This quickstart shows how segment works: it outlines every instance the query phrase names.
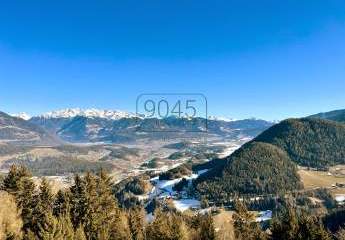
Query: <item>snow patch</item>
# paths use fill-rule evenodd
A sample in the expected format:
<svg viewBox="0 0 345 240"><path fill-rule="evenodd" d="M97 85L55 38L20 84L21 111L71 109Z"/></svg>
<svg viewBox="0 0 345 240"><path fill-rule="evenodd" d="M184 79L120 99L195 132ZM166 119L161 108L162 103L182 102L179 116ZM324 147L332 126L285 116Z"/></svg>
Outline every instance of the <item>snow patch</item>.
<svg viewBox="0 0 345 240"><path fill-rule="evenodd" d="M338 202L344 202L345 200L345 195L339 194L338 193L335 197L335 200Z"/></svg>
<svg viewBox="0 0 345 240"><path fill-rule="evenodd" d="M116 120L124 118L131 118L136 117L136 114L123 111L115 110L105 110L93 108L89 109L72 108L68 108L66 109L58 110L45 113L45 114L40 115L40 117L45 118L72 118L77 116L81 116L93 118L97 117L99 118L103 118L111 120Z"/></svg>
<svg viewBox="0 0 345 240"><path fill-rule="evenodd" d="M31 116L24 112L21 112L17 114L10 114L10 116L11 116L23 119L24 120L28 120L32 117Z"/></svg>
<svg viewBox="0 0 345 240"><path fill-rule="evenodd" d="M182 199L180 200L173 200L173 203L176 209L182 212L187 210L191 208L200 208L200 201L199 201L195 199Z"/></svg>
<svg viewBox="0 0 345 240"><path fill-rule="evenodd" d="M262 211L260 212L258 217L256 218L256 222L260 222L267 221L271 219L272 219L272 211L270 210L266 210L268 211Z"/></svg>

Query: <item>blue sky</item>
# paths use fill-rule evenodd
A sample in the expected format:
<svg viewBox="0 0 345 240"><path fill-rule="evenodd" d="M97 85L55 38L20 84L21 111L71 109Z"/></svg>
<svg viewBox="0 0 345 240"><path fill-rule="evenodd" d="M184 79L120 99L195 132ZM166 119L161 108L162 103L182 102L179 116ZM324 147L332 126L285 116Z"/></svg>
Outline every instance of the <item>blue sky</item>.
<svg viewBox="0 0 345 240"><path fill-rule="evenodd" d="M94 107L135 111L135 100L140 93L161 92L167 93L184 92L204 93L208 99L209 114L238 118L257 117L271 120L302 116L323 111L345 108L345 0L318 1L264 1L159 1L153 0L131 1L114 1L107 1L21 1L3 1L0 11L0 110L8 112L26 112L33 114L68 107Z"/></svg>

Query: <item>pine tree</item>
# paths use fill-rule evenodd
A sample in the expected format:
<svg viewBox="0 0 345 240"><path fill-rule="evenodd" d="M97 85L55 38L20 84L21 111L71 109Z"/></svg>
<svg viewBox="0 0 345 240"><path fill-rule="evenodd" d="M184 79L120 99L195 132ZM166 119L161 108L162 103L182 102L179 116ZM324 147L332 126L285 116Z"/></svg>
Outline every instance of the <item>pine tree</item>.
<svg viewBox="0 0 345 240"><path fill-rule="evenodd" d="M22 166L12 165L8 173L4 179L1 188L11 194L15 196L16 202L18 207L22 209L21 215L23 222L23 229L25 232L34 227L33 216L33 209L37 202L36 199L35 185L31 178L31 174L26 167Z"/></svg>
<svg viewBox="0 0 345 240"><path fill-rule="evenodd" d="M8 192L9 193L14 195L17 196L19 189L20 181L24 178L31 177L31 173L28 170L28 169L23 166L12 165L10 168L9 172L4 179L2 185L1 189Z"/></svg>
<svg viewBox="0 0 345 240"><path fill-rule="evenodd" d="M63 234L63 227L61 223L53 216L51 212L47 212L49 213L45 215L45 218L44 223L40 224L39 225L39 229L37 233L37 236L39 236L39 239L44 240L65 240Z"/></svg>
<svg viewBox="0 0 345 240"><path fill-rule="evenodd" d="M14 197L8 193L4 191L0 191L0 239L13 239L13 240L22 238L22 225L23 225L19 210L18 210Z"/></svg>
<svg viewBox="0 0 345 240"><path fill-rule="evenodd" d="M28 230L24 236L24 238L22 239L27 240L37 240L36 235L30 230Z"/></svg>
<svg viewBox="0 0 345 240"><path fill-rule="evenodd" d="M183 219L175 214L171 212L163 213L160 208L156 209L154 214L155 218L153 222L148 225L146 229L146 235L147 239L154 240L176 240L181 239L183 240L188 239L188 232L187 227L184 223Z"/></svg>
<svg viewBox="0 0 345 240"><path fill-rule="evenodd" d="M110 239L130 239L130 233L128 223L128 219L125 213L119 209L117 202L112 193L111 182L111 178L107 175L105 171L101 170L98 175L97 181L98 207L97 217L99 222L97 223L100 225L99 229L102 229L102 235L109 234Z"/></svg>
<svg viewBox="0 0 345 240"><path fill-rule="evenodd" d="M201 197L201 201L200 206L202 209L208 208L209 206L209 200L208 202L207 198L203 197Z"/></svg>
<svg viewBox="0 0 345 240"><path fill-rule="evenodd" d="M236 211L233 216L235 232L235 235L236 239L254 240L261 239L267 239L267 238L266 234L262 231L259 225L255 222L255 218L254 214L250 213L247 209L245 205L242 201L236 200L235 203L235 211Z"/></svg>
<svg viewBox="0 0 345 240"><path fill-rule="evenodd" d="M272 234L272 239L293 239L295 238L299 228L298 217L296 211L294 207L294 203L291 203L287 202L286 205L283 209L279 216L273 219L272 224L271 230Z"/></svg>
<svg viewBox="0 0 345 240"><path fill-rule="evenodd" d="M109 224L110 234L110 239L119 240L130 240L131 238L129 228L128 219L126 214L122 211L118 211L115 219Z"/></svg>
<svg viewBox="0 0 345 240"><path fill-rule="evenodd" d="M97 239L99 227L101 226L100 222L101 220L99 216L100 211L98 201L99 201L97 193L97 185L95 176L88 172L85 176L84 178L85 184L85 190L86 210L85 215L84 224L83 224L85 228L84 230L86 235L88 239Z"/></svg>
<svg viewBox="0 0 345 240"><path fill-rule="evenodd" d="M71 217L72 222L74 227L77 228L85 222L86 210L87 206L86 205L86 190L85 181L78 175L77 174L74 178L74 184L70 187L70 191L71 193L70 197Z"/></svg>
<svg viewBox="0 0 345 240"><path fill-rule="evenodd" d="M344 228L340 228L335 235L336 240L345 240L345 229Z"/></svg>
<svg viewBox="0 0 345 240"><path fill-rule="evenodd" d="M112 193L111 188L111 180L109 176L104 172L106 171L101 170L98 177L97 182L97 191L99 203L99 210L101 215L101 219L100 220L102 225L103 225L114 220L119 217L118 216L119 212L120 211L117 203Z"/></svg>
<svg viewBox="0 0 345 240"><path fill-rule="evenodd" d="M43 178L40 185L40 192L38 198L39 196L39 202L42 208L43 208L47 211L52 212L53 209L54 197L51 185L50 184L47 180L46 178Z"/></svg>
<svg viewBox="0 0 345 240"><path fill-rule="evenodd" d="M57 222L57 221L53 215L53 204L54 200L53 196L52 189L48 181L44 178L43 178L40 185L39 189L38 200L33 210L33 221L34 225L32 229L34 233L38 233L39 231L46 230L48 231L49 228Z"/></svg>
<svg viewBox="0 0 345 240"><path fill-rule="evenodd" d="M67 211L67 213L59 215L58 220L61 226L63 239L66 240L73 240L75 237L75 233L72 222L71 221L69 213Z"/></svg>
<svg viewBox="0 0 345 240"><path fill-rule="evenodd" d="M216 234L212 217L210 214L208 214L204 216L201 216L199 231L200 240L215 240L216 238Z"/></svg>
<svg viewBox="0 0 345 240"><path fill-rule="evenodd" d="M36 223L34 220L34 209L37 204L37 194L35 190L35 185L33 181L28 177L23 177L19 182L17 194L17 202L18 206L22 209L21 214L23 222L23 229L24 231L33 230L35 227Z"/></svg>
<svg viewBox="0 0 345 240"><path fill-rule="evenodd" d="M75 240L87 240L84 230L84 229L81 225L75 230L74 239Z"/></svg>
<svg viewBox="0 0 345 240"><path fill-rule="evenodd" d="M178 216L175 214L168 215L171 215L167 218L171 220L168 222L168 226L170 227L171 236L170 237L171 240L188 240L189 238L189 232L187 229L187 227L182 218L183 217Z"/></svg>
<svg viewBox="0 0 345 240"><path fill-rule="evenodd" d="M149 224L148 225L146 229L146 235L147 239L154 240L158 240L169 239L170 235L168 226L167 226L165 217L162 212L161 209L157 208L154 213L154 221Z"/></svg>
<svg viewBox="0 0 345 240"><path fill-rule="evenodd" d="M311 239L330 240L331 238L330 234L327 232L323 226L315 216L311 216L303 212L297 215L296 209L288 205L287 208L279 218L274 219L271 230L272 232L272 238L273 240L277 239L282 240L298 240Z"/></svg>
<svg viewBox="0 0 345 240"><path fill-rule="evenodd" d="M134 240L143 240L145 239L144 222L144 210L140 208L133 208L131 209L130 209L128 214L129 218L129 227L131 234L131 239Z"/></svg>
<svg viewBox="0 0 345 240"><path fill-rule="evenodd" d="M307 215L306 213L302 213L299 218L299 226L297 235L294 237L297 239L303 240L304 239L313 239L326 240L330 240L331 238L330 234L324 229L323 225L319 223L317 218L314 216Z"/></svg>
<svg viewBox="0 0 345 240"><path fill-rule="evenodd" d="M66 214L70 212L70 196L69 192L61 190L60 189L56 195L53 206L53 212L54 216L58 217L58 216Z"/></svg>

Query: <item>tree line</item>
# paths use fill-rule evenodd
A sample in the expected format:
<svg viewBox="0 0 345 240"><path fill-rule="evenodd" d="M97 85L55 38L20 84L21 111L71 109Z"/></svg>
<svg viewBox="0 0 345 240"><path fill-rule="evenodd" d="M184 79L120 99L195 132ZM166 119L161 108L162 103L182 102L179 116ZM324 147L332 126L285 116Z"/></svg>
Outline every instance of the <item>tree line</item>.
<svg viewBox="0 0 345 240"><path fill-rule="evenodd" d="M0 195L0 239L49 240L132 240L171 240L195 240L199 239L212 240L216 237L212 216L202 215L189 216L173 211L157 208L154 213L154 220L146 222L146 214L143 208L137 207L126 209L119 207L117 200L112 192L112 185L111 178L102 170L97 174L87 173L83 176L75 175L73 184L69 188L61 190L55 193L45 177L37 187L29 171L25 167L13 165L8 173L2 180Z"/></svg>

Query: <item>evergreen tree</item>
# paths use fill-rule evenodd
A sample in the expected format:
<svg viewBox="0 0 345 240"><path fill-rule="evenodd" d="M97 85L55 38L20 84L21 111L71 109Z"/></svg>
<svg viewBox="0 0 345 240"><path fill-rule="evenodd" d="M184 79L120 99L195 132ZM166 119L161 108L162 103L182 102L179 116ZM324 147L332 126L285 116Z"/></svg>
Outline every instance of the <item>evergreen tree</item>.
<svg viewBox="0 0 345 240"><path fill-rule="evenodd" d="M77 228L81 225L84 224L86 213L87 206L86 205L86 190L85 181L78 175L77 174L74 178L74 184L70 187L70 191L71 193L70 197L71 217L72 222L74 227Z"/></svg>
<svg viewBox="0 0 345 240"><path fill-rule="evenodd" d="M22 166L12 165L8 173L4 179L1 188L11 194L15 196L16 202L19 208L21 208L21 215L23 222L23 227L24 233L31 229L35 226L33 219L33 210L37 203L36 198L35 185L31 178L31 174L26 167ZM25 235L26 239L28 237L26 233Z"/></svg>
<svg viewBox="0 0 345 240"><path fill-rule="evenodd" d="M70 196L69 192L61 190L60 189L56 195L53 206L53 212L54 216L58 217L58 216L69 213L71 209L70 208Z"/></svg>
<svg viewBox="0 0 345 240"><path fill-rule="evenodd" d="M18 194L20 182L23 178L30 177L31 177L31 173L28 170L28 169L23 166L12 165L10 168L9 172L3 180L2 186L1 189L7 192L16 196Z"/></svg>
<svg viewBox="0 0 345 240"><path fill-rule="evenodd" d="M156 240L158 240L169 239L170 235L168 226L166 225L166 221L165 217L162 212L161 209L157 208L154 213L154 221L149 224L148 225L146 229L146 235L147 239Z"/></svg>
<svg viewBox="0 0 345 240"><path fill-rule="evenodd" d="M171 212L165 213L160 210L162 209L156 209L154 214L155 218L153 222L148 225L146 229L146 235L147 239L154 240L171 240L188 239L188 231L187 227L184 223L182 218Z"/></svg>
<svg viewBox="0 0 345 240"><path fill-rule="evenodd" d="M36 207L37 203L37 194L35 190L35 185L31 178L27 177L23 177L19 182L17 194L17 202L18 206L22 209L21 214L23 222L23 230L26 231L35 229L36 223L34 220L34 208Z"/></svg>
<svg viewBox="0 0 345 240"><path fill-rule="evenodd" d="M74 236L74 240L87 240L84 230L84 228L80 225L76 230Z"/></svg>
<svg viewBox="0 0 345 240"><path fill-rule="evenodd" d="M37 233L40 231L44 231L45 230L50 231L51 226L56 225L57 225L57 221L53 215L53 204L54 198L52 191L52 189L48 181L44 178L43 178L40 185L39 190L40 190L37 199L37 203L34 208L33 211L33 220L34 226L30 229Z"/></svg>
<svg viewBox="0 0 345 240"><path fill-rule="evenodd" d="M99 214L100 214L100 210L98 202L99 201L97 193L97 185L95 176L88 172L85 176L84 178L85 184L85 191L86 209L84 222L83 224L85 228L84 229L86 235L88 239L97 239L98 235L98 230L100 230L101 224L100 225L101 221Z"/></svg>
<svg viewBox="0 0 345 240"><path fill-rule="evenodd" d="M280 218L274 218L272 224L271 233L272 231L272 238L273 240L277 239L294 239L295 236L298 231L298 219L296 213L292 208L288 208L278 217Z"/></svg>
<svg viewBox="0 0 345 240"><path fill-rule="evenodd" d="M39 225L39 229L37 233L37 236L42 240L65 240L63 234L63 227L61 223L53 216L51 212L47 212L49 213L45 215L45 218L44 223Z"/></svg>
<svg viewBox="0 0 345 240"><path fill-rule="evenodd" d="M132 208L134 209L130 209L128 214L129 218L129 227L131 234L131 239L134 240L143 240L145 239L144 222L144 214L143 212L144 210L140 208Z"/></svg>
<svg viewBox="0 0 345 240"><path fill-rule="evenodd" d="M204 209L204 208L208 208L209 206L209 201L207 200L208 199L203 196L201 198L201 200L200 207Z"/></svg>
<svg viewBox="0 0 345 240"><path fill-rule="evenodd" d="M272 234L272 238L273 240L277 239L282 240L298 240L311 239L330 240L331 238L330 234L327 232L323 226L315 216L310 216L303 212L301 214L297 214L296 209L288 206L286 210L281 214L279 218L274 219L271 230Z"/></svg>
<svg viewBox="0 0 345 240"><path fill-rule="evenodd" d="M199 231L200 240L214 240L216 239L216 235L213 221L212 216L209 214L208 214L204 216L200 216L201 218L199 229L198 233Z"/></svg>
<svg viewBox="0 0 345 240"><path fill-rule="evenodd" d="M98 203L97 207L98 211L97 214L99 229L102 229L102 235L109 234L110 239L130 239L130 232L128 224L128 219L125 213L119 209L117 202L115 198L112 193L111 183L111 179L104 170L101 170L98 175L97 182L97 195Z"/></svg>
<svg viewBox="0 0 345 240"><path fill-rule="evenodd" d="M67 213L59 215L58 220L61 226L63 239L66 240L73 240L75 237L75 233L71 219L69 213Z"/></svg>
<svg viewBox="0 0 345 240"><path fill-rule="evenodd" d="M111 191L111 183L110 179L104 171L101 171L98 176L88 173L82 178L78 176L75 177L75 184L70 188L71 198L70 202L71 208L72 222L75 227L82 225L87 239L130 239L130 233L128 229L128 221L126 215L118 208L117 203Z"/></svg>
<svg viewBox="0 0 345 240"><path fill-rule="evenodd" d="M39 203L43 209L44 208L47 211L52 212L54 200L54 196L52 190L52 188L50 184L47 180L46 178L43 178L40 185L39 199Z"/></svg>
<svg viewBox="0 0 345 240"><path fill-rule="evenodd" d="M27 240L37 240L36 235L30 230L28 230L24 236L24 238L22 239Z"/></svg>
<svg viewBox="0 0 345 240"><path fill-rule="evenodd" d="M171 234L170 239L173 240L188 240L189 238L189 233L188 228L182 218L182 217L179 216L173 213L168 215L171 215L169 216L168 217L168 226L170 226L170 230Z"/></svg>
<svg viewBox="0 0 345 240"><path fill-rule="evenodd" d="M345 229L344 228L340 228L335 235L335 238L338 240L345 240Z"/></svg>
<svg viewBox="0 0 345 240"><path fill-rule="evenodd" d="M233 216L234 221L235 235L237 239L252 240L263 239L267 239L267 238L266 234L262 231L258 223L255 222L255 218L254 214L250 213L245 205L242 201L236 200L235 203L235 211L236 211Z"/></svg>
<svg viewBox="0 0 345 240"><path fill-rule="evenodd" d="M14 240L19 239L17 240L22 239L22 225L23 225L19 210L18 210L14 197L8 193L4 191L0 191L0 239L12 239Z"/></svg>

